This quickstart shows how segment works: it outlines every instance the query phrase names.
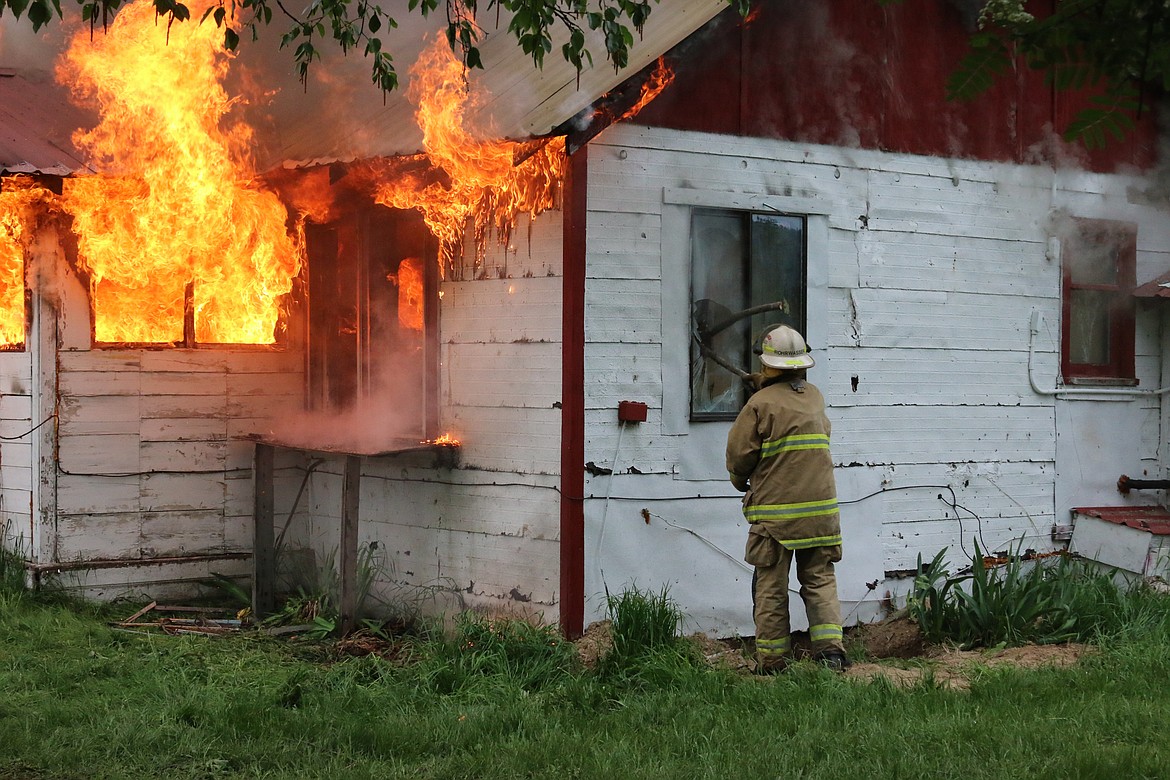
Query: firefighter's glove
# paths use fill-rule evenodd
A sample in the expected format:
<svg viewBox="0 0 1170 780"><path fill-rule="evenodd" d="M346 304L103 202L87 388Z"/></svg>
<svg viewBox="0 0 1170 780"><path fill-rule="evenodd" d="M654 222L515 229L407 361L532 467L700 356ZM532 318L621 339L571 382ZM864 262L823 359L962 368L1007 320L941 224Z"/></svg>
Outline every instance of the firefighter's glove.
<svg viewBox="0 0 1170 780"><path fill-rule="evenodd" d="M730 480L733 486L740 492L747 492L749 489L749 483L748 478L735 475L731 475Z"/></svg>

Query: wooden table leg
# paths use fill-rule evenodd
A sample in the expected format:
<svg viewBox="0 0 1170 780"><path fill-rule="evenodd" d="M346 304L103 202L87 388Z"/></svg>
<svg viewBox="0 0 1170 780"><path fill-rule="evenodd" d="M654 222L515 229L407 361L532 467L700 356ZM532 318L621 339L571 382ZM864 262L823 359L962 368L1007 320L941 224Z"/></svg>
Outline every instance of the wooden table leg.
<svg viewBox="0 0 1170 780"><path fill-rule="evenodd" d="M360 503L361 458L350 454L345 460L342 506L340 552L340 629L343 635L351 632L356 625L357 591L358 522Z"/></svg>
<svg viewBox="0 0 1170 780"><path fill-rule="evenodd" d="M274 538L274 447L258 442L255 447L254 466L254 528L252 610L255 618L261 618L275 611L275 561Z"/></svg>

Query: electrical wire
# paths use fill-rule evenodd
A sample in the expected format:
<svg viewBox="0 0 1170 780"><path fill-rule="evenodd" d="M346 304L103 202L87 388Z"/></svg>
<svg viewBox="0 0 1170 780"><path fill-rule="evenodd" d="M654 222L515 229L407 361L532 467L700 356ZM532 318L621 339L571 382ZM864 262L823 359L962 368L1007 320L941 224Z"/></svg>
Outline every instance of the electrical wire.
<svg viewBox="0 0 1170 780"><path fill-rule="evenodd" d="M30 435L49 422L49 421L57 419L57 415L55 413L46 417L46 418L29 430L16 436L0 436L0 441L15 441Z"/></svg>

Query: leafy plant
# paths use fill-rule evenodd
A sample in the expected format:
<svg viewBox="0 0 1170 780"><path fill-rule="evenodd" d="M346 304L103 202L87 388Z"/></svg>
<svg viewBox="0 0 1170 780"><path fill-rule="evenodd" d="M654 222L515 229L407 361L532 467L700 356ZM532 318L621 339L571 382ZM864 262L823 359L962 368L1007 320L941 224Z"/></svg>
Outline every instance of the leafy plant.
<svg viewBox="0 0 1170 780"><path fill-rule="evenodd" d="M945 548L926 567L921 564L907 606L928 642L952 641L964 647L1052 643L1094 639L1120 630L1142 614L1144 601L1134 588L1124 589L1117 585L1113 573L1096 569L1088 562L1066 555L1047 557L1030 556L1020 549L1003 559L987 559L977 545L969 567L953 576L945 567Z"/></svg>

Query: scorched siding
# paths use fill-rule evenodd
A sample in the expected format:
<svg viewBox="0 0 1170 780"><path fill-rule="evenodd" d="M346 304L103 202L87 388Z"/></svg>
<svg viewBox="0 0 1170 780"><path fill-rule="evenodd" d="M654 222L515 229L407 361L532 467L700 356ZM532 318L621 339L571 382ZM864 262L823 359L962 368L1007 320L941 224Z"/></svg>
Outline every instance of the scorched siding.
<svg viewBox="0 0 1170 780"><path fill-rule="evenodd" d="M145 350L136 349L62 350L58 358L59 386L57 509L59 528L54 560L146 560L163 557L249 553L252 520L251 443L240 437L265 431L274 417L301 406L301 358L291 351L256 349Z"/></svg>
<svg viewBox="0 0 1170 780"><path fill-rule="evenodd" d="M586 619L600 615L598 592L626 583L677 588L696 623L717 630L750 630L750 597L741 580L742 526L738 498L726 483L721 459L728 423L688 423L689 204L808 213L808 337L819 363L809 374L825 393L834 424L833 450L846 530L846 557L840 569L846 613L861 619L878 599L856 581L874 571L897 591L896 573L947 546L957 559L978 544L999 550L1020 542L1035 549L1051 547L1052 524L1066 522L1068 506L1058 503L1059 483L1088 477L1058 457L1058 436L1077 441L1086 431L1073 423L1061 430L1068 406L1115 421L1119 437L1098 443L1117 463L1157 458L1157 399L1068 401L1032 391L1028 367L1041 386L1054 387L1059 364L1060 269L1047 238L1065 213L1139 222L1139 281L1150 278L1169 243L1156 210L1130 202L1125 190L1141 181L1124 177L654 129L627 125L610 128L590 145L585 376L586 460L597 466L586 480ZM1137 364L1142 388L1159 386L1161 350L1157 318L1139 310ZM641 400L649 405L648 421L617 428L618 400ZM1032 336L1033 311L1048 325ZM663 515L655 508L690 495ZM630 234L632 251L610 238ZM1100 483L1089 493L1108 499Z"/></svg>

